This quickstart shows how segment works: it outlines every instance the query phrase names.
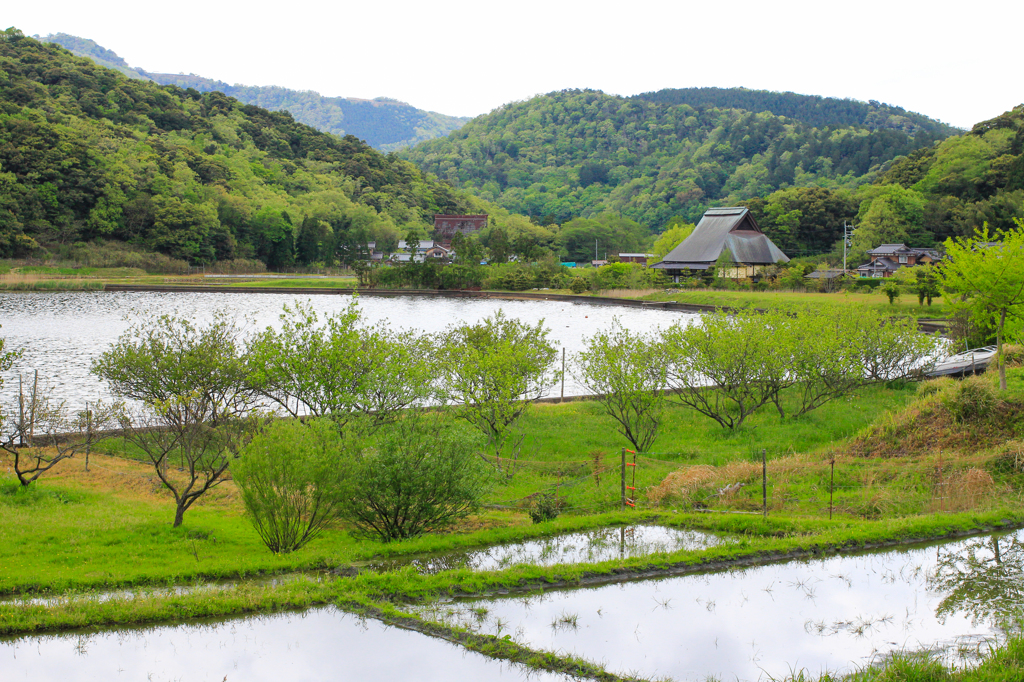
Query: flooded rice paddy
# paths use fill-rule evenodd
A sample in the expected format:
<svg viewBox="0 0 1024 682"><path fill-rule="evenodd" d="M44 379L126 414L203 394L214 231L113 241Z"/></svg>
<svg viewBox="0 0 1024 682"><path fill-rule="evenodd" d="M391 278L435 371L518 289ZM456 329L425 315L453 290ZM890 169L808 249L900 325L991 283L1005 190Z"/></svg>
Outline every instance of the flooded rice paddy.
<svg viewBox="0 0 1024 682"><path fill-rule="evenodd" d="M67 400L69 407L80 409L85 402L109 397L103 384L88 372L92 362L134 322L150 320L164 314L176 314L202 324L217 312L226 312L242 320L248 320L247 328L254 331L278 325L283 306L308 301L320 315L329 315L345 309L353 298L347 295L218 293L128 292L0 292L0 332L10 350L23 350L24 356L16 368L3 376L8 379L35 370L54 387L57 397ZM696 315L671 311L549 301L521 301L463 298L399 296L367 296L357 299L365 320L372 324L385 320L395 328L414 329L429 333L442 331L450 324L476 322L502 309L506 315L534 324L543 319L550 330L550 340L569 354L582 350L583 338L609 326L616 316L626 327L640 332L667 325L679 319L696 319ZM565 395L580 395L586 391L570 377L566 377ZM550 395L559 395L561 387L551 386Z"/></svg>
<svg viewBox="0 0 1024 682"><path fill-rule="evenodd" d="M528 647L584 657L620 674L693 681L713 676L725 680L764 680L802 670L812 673L847 671L877 662L896 651L932 651L952 662L970 662L999 639L1024 604L1024 530L899 549L664 578L630 581L585 588L550 590L539 594L449 601L417 607L422 617L512 639ZM125 674L125 679L251 680L462 679L484 680L563 679L491 660L425 635L389 627L327 607L303 612L176 626L0 640L0 668L4 679L108 679Z"/></svg>
<svg viewBox="0 0 1024 682"><path fill-rule="evenodd" d="M454 680L555 682L569 678L491 659L445 641L367 620L328 607L308 611L219 622L116 631L25 637L13 640L0 640L0 677L4 682L50 680L70 682L101 680L126 680L210 682L236 681L351 682L374 680L415 680L423 682L450 682Z"/></svg>
<svg viewBox="0 0 1024 682"><path fill-rule="evenodd" d="M933 546L777 564L712 573L617 583L592 588L553 590L528 596L464 600L431 605L421 612L425 617L491 634L509 634L527 646L585 657L621 674L638 672L647 677L686 680L722 679L763 680L804 669L816 676L823 671L848 671L879 661L892 652L928 650L960 663L986 651L987 644L1000 638L1003 623L1024 607L1024 533L982 537Z"/></svg>
<svg viewBox="0 0 1024 682"><path fill-rule="evenodd" d="M476 570L502 570L518 564L550 566L558 564L591 563L687 550L702 550L731 540L707 533L663 526L635 525L616 528L605 528L560 535L514 543L506 543L485 548L420 557L395 559L371 562L368 566L375 570L390 570L411 564L422 573L432 573L461 568Z"/></svg>

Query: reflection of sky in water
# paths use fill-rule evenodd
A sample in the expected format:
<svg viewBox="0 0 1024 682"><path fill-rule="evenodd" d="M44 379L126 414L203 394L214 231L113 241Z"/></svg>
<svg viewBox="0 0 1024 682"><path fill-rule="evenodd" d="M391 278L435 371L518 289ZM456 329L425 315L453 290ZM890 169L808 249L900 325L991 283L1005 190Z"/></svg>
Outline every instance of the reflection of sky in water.
<svg viewBox="0 0 1024 682"><path fill-rule="evenodd" d="M946 648L999 634L994 618L976 618L970 599L949 605L950 590L986 583L980 573L950 569L973 547L990 554L991 538L960 541L943 546L740 569L726 572L622 583L587 589L549 591L540 596L463 601L432 607L425 612L494 633L498 624L533 647L561 651L602 662L616 672L639 671L647 677L667 676L681 680L701 680L712 674L724 679L757 680L805 669L814 674L868 664L877 656L896 650ZM1023 605L1017 587L1013 605L1003 601L1000 614L1008 616ZM1002 539L1004 559L1011 544L1020 547L1020 540ZM989 566L1001 576L1006 567ZM1016 552L1017 576L1022 552Z"/></svg>
<svg viewBox="0 0 1024 682"><path fill-rule="evenodd" d="M71 407L80 407L84 401L105 397L105 388L99 380L89 374L90 365L129 325L128 315L133 320L150 320L162 314L176 313L201 323L220 310L252 320L251 330L277 324L283 305L311 301L318 313L329 314L345 309L352 297L340 295L114 292L18 293L0 291L0 335L7 340L8 349L23 349L24 357L15 369L27 374L35 369L55 387L60 398L67 398ZM509 316L534 324L543 318L555 346L571 354L582 349L583 338L609 326L616 315L630 329L644 331L696 316L679 312L561 302L419 297L390 297L364 296L359 299L360 308L369 324L386 319L393 327L439 332L452 323L480 321L500 308ZM566 379L566 395L575 395L584 392L569 375ZM13 377L17 372L8 372L5 377ZM550 393L557 396L557 386Z"/></svg>
<svg viewBox="0 0 1024 682"><path fill-rule="evenodd" d="M444 641L413 632L387 627L375 620L364 621L331 608L317 608L301 614L283 614L229 621L212 625L191 625L91 634L33 637L0 641L0 677L6 682L18 680L60 680L67 682L90 680L134 680L207 682L238 681L339 682L377 680L416 680L422 682L450 682L454 680L505 681L534 680L549 682L568 679L562 676L537 672L480 655Z"/></svg>
<svg viewBox="0 0 1024 682"><path fill-rule="evenodd" d="M714 546L726 540L707 533L667 527L639 525L635 526L592 530L515 543L508 543L488 548L405 560L400 559L372 563L371 567L377 569L390 569L400 566L412 564L424 574L457 568L467 568L477 570L501 570L517 564L550 565L585 562L589 563L684 550L699 550Z"/></svg>

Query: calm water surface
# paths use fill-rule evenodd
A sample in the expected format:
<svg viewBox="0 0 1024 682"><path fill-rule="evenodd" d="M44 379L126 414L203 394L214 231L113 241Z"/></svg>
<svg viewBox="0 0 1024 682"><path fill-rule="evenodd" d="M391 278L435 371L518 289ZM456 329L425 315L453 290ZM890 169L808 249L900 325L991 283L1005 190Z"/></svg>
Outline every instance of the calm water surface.
<svg viewBox="0 0 1024 682"><path fill-rule="evenodd" d="M5 682L22 680L67 682L113 680L213 682L233 681L246 682L363 682L377 680L415 680L421 682L450 682L460 680L515 682L526 680L556 682L571 679L564 676L539 672L486 657L439 639L383 625L377 621L360 619L332 608L316 608L300 614L282 614L217 623L0 640L0 678Z"/></svg>
<svg viewBox="0 0 1024 682"><path fill-rule="evenodd" d="M423 573L432 573L459 568L478 570L502 570L517 564L541 565L546 566L584 562L591 563L685 550L699 550L708 548L731 540L712 534L662 526L635 525L617 528L607 528L560 535L514 543L506 543L482 549L447 553L425 557L402 558L371 563L371 567L377 570L387 570L411 564Z"/></svg>
<svg viewBox="0 0 1024 682"><path fill-rule="evenodd" d="M967 651L979 652L1001 635L1001 622L1024 608L1024 531L1010 535L981 537L935 546L765 566L714 573L620 583L593 588L549 591L539 596L465 600L427 607L423 614L490 633L507 632L533 647L565 652L602 662L616 672L640 671L645 676L702 681L710 675L725 680L765 680L805 668L816 677L822 671L850 670L876 661L894 651L923 649L940 652L952 662Z"/></svg>
<svg viewBox="0 0 1024 682"><path fill-rule="evenodd" d="M219 310L249 321L248 329L257 330L278 325L283 305L309 301L320 314L327 315L343 310L353 298L345 295L118 292L68 292L62 293L0 292L0 332L10 348L24 350L24 359L4 378L13 379L19 371L26 375L36 369L73 408L81 408L84 402L109 397L103 384L89 373L90 363L111 345L132 322L150 320L162 314L176 314L203 323ZM386 321L395 327L438 333L450 324L479 321L502 308L506 315L534 324L543 318L554 344L571 354L582 349L583 338L609 326L615 316L628 328L642 332L683 319L696 319L695 314L580 303L400 296L389 297L367 296L359 299L360 309L368 322ZM585 391L570 377L566 378L566 395L578 395ZM557 395L560 387L552 387L551 395Z"/></svg>

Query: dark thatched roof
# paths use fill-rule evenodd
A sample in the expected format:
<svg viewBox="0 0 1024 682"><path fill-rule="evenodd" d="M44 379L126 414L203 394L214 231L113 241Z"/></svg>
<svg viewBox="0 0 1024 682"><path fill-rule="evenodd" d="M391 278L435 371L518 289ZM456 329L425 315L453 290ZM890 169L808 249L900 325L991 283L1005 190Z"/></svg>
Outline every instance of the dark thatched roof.
<svg viewBox="0 0 1024 682"><path fill-rule="evenodd" d="M708 209L690 236L665 256L662 261L650 267L669 270L696 269L706 269L716 262L726 248L733 263L752 265L766 265L790 260L761 230L747 208L741 207Z"/></svg>

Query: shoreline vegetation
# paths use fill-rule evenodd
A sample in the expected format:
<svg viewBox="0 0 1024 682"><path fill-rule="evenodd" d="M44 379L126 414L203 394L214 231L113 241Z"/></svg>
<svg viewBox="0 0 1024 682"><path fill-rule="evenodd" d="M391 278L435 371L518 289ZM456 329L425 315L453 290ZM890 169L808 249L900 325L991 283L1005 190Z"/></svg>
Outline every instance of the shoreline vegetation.
<svg viewBox="0 0 1024 682"><path fill-rule="evenodd" d="M802 307L842 303L897 316L905 316L924 321L925 331L940 331L949 323L944 317L950 312L939 298L933 306L923 307L909 302L890 304L884 294L873 292L851 292L755 291L710 289L608 289L578 294L566 289L535 289L530 291L396 288L371 288L357 286L356 278L345 276L290 279L284 276L271 279L258 276L231 278L205 278L201 275L167 277L136 273L108 276L101 273L84 277L65 275L33 274L29 275L5 274L0 270L0 291L153 291L227 293L286 293L433 296L499 298L510 300L559 300L614 305L647 306L695 312L711 311L717 308L763 308L798 309Z"/></svg>
<svg viewBox="0 0 1024 682"><path fill-rule="evenodd" d="M163 486L187 474L157 471L130 439L108 439L93 447L89 461L79 454L60 461L43 478L25 487L11 477L11 454L0 455L0 630L6 637L191 622L200 618L225 618L330 605L454 642L481 653L537 668L609 680L624 679L591 662L531 648L518 641L464 631L417 614L416 606L441 599L583 586L894 547L1024 527L1023 369L1012 355L1007 390L995 397L991 374L957 384L949 379L916 383L896 379L862 385L806 414L794 416L802 398L794 386L777 395L776 409L756 410L737 428L725 429L698 412L675 403L665 408L657 442L637 456L636 509L619 510L625 446L616 423L597 400L536 404L523 417L517 455L484 454L500 474L479 510L441 530L388 542L359 535L349 521L335 521L310 543L286 554L268 551L249 522L241 491L230 478L199 500L177 528L168 523L174 505ZM524 564L487 572L460 567L424 575L412 567L378 571L370 562L443 553L641 522L727 535L735 540L701 550L690 549L608 561L547 566ZM843 678L823 676L820 680L897 680L907 666L951 682L1000 680L990 671L1024 662L1024 643L1013 634L970 671L939 669L935 660L911 654ZM275 584L265 578L296 572L307 575ZM239 583L204 590L204 585L225 579ZM180 592L160 590L171 585L195 588ZM129 592L96 598L111 589ZM549 516L535 514L547 503Z"/></svg>
<svg viewBox="0 0 1024 682"><path fill-rule="evenodd" d="M650 455L668 463L644 480L644 509L595 513L591 491L576 499L580 508L539 524L530 523L527 506L504 503L540 486L581 472L595 492L594 470L579 471L579 451L606 450L593 457L618 461L618 450L606 448L613 426L593 402L538 405L526 426L532 460L489 499L495 503L447 531L391 543L358 539L339 526L305 548L289 554L268 553L248 525L234 484L228 481L190 512L183 527L173 530L166 521L172 503L161 491L152 471L112 441L92 456L88 473L81 457L69 459L26 491L7 480L0 499L6 521L0 533L5 571L0 587L0 635L9 636L188 622L198 618L225 618L330 605L457 643L479 652L545 670L575 672L592 679L623 679L592 663L436 623L406 608L441 598L561 588L885 548L1022 527L1019 474L1005 468L1007 448L997 443L1001 435L978 425L961 427L926 414L928 400L912 387L875 385L859 390L852 400L831 404L800 419L781 423L771 414L758 414L736 434L722 434L681 411L671 414L665 442L695 442L691 451ZM731 535L739 540L710 548L592 563L546 566L522 565L499 571L451 570L425 576L408 567L382 573L366 569L369 561L465 549L638 522ZM768 517L707 511L757 511L760 494L713 500L706 510L694 509L686 492L654 505L652 492L670 471L717 471L726 478L702 480L703 489L713 491L747 469L754 441L772 450L770 476L787 491L772 502ZM959 504L931 503L915 512L901 496L915 476L943 464L951 470L961 460L994 476L985 494L961 496ZM1024 643L1012 636L972 670L936 672L938 662L912 654L845 678L825 677L821 680L885 680L890 666L930 671L931 679L961 682L1011 679L990 676L994 666L1024 661ZM962 451L930 452L926 443L915 452L870 454L893 433L913 429L929 419L940 435L960 439L968 428L982 433ZM847 491L831 521L818 498L807 504L787 500L811 495L830 456L839 462ZM239 585L174 594L157 589L173 585L198 585L221 580L239 580ZM617 496L618 476L612 463L599 474L611 499ZM264 578L298 570L306 577L273 585ZM1024 387L1021 370L1010 369L1012 401ZM95 593L127 588L135 593L97 601ZM51 603L28 603L20 598L55 598ZM816 468L810 475L801 474L797 462ZM577 495L570 486L559 489L567 497Z"/></svg>

